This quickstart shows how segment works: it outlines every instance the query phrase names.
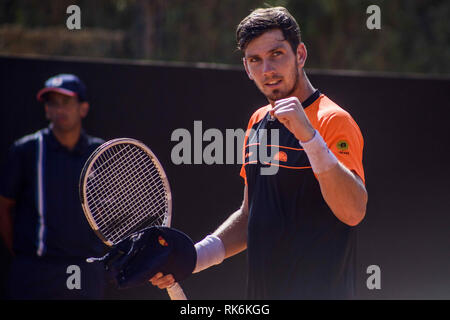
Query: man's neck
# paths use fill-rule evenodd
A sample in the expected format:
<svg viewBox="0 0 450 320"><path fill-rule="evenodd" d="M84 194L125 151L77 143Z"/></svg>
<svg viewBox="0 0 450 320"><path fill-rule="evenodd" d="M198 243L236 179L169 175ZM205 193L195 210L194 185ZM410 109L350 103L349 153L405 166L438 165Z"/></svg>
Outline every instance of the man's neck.
<svg viewBox="0 0 450 320"><path fill-rule="evenodd" d="M58 130L58 129L52 126L51 128L54 135L58 142L65 147L70 150L73 150L77 143L80 137L81 131L81 127L79 127L73 130L69 131Z"/></svg>
<svg viewBox="0 0 450 320"><path fill-rule="evenodd" d="M303 78L302 76L299 82L300 82L299 89L296 95L295 95L302 103L308 99L316 90L312 85L307 76L306 73L303 73Z"/></svg>

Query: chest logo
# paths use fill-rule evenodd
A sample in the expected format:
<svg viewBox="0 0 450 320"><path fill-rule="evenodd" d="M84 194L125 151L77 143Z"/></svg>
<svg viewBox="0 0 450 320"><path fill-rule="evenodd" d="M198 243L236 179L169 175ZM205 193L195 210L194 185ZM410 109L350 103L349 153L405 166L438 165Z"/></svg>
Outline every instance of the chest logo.
<svg viewBox="0 0 450 320"><path fill-rule="evenodd" d="M284 151L280 151L276 153L274 157L274 160L277 160L283 162L287 162L287 155Z"/></svg>

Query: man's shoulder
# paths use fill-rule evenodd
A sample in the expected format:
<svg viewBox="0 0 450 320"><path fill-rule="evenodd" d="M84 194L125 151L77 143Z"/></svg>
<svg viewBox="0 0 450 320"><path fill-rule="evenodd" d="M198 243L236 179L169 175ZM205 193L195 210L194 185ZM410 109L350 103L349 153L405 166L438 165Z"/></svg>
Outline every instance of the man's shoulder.
<svg viewBox="0 0 450 320"><path fill-rule="evenodd" d="M308 117L314 126L318 126L319 127L333 123L340 122L354 122L354 120L349 112L325 95L321 93L321 96L316 100L312 106L305 109Z"/></svg>
<svg viewBox="0 0 450 320"><path fill-rule="evenodd" d="M97 137L89 135L85 133L84 135L85 145L84 152L87 154L91 154L101 145L105 142L104 139Z"/></svg>
<svg viewBox="0 0 450 320"><path fill-rule="evenodd" d="M267 113L272 107L270 103L259 108L253 113L252 117L264 117Z"/></svg>
<svg viewBox="0 0 450 320"><path fill-rule="evenodd" d="M45 128L32 133L28 134L14 141L13 146L14 148L18 148L25 149L35 145L40 138L41 137L42 137L46 134L48 134L48 130L49 129Z"/></svg>
<svg viewBox="0 0 450 320"><path fill-rule="evenodd" d="M261 107L254 112L250 118L249 123L249 128L253 126L254 124L259 122L260 121L264 118L271 108L271 105L269 104L262 107Z"/></svg>
<svg viewBox="0 0 450 320"><path fill-rule="evenodd" d="M327 132L334 132L337 130L341 131L347 128L351 128L356 129L360 131L359 127L357 123L348 111L326 96L322 94L316 103L313 109L307 111L307 115L311 122L314 128L316 128L323 135Z"/></svg>
<svg viewBox="0 0 450 320"><path fill-rule="evenodd" d="M341 117L351 117L350 113L338 104L325 95L322 95L318 104L318 117L320 118Z"/></svg>
<svg viewBox="0 0 450 320"><path fill-rule="evenodd" d="M101 138L93 136L86 134L86 138L89 146L99 146L105 142L105 140Z"/></svg>
<svg viewBox="0 0 450 320"><path fill-rule="evenodd" d="M104 139L97 137L90 137L88 138L89 144L94 145L100 145L104 143L105 141Z"/></svg>

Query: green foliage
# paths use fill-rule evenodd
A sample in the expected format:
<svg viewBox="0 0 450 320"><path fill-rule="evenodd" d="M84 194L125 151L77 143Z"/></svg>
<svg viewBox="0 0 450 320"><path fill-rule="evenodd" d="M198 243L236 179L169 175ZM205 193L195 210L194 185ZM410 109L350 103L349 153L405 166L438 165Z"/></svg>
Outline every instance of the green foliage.
<svg viewBox="0 0 450 320"><path fill-rule="evenodd" d="M240 20L256 7L286 6L299 22L302 32L302 38L308 49L307 67L321 69L345 69L379 71L430 73L450 73L450 29L449 24L450 2L443 0L242 0L49 0L2 0L0 4L0 34L14 41L6 43L0 39L0 52L66 55L101 56L118 58L241 64L241 54L236 51L235 29ZM26 37L11 37L10 32L17 32L17 26L21 27L21 33L59 29L67 33L65 46L50 43L42 53L42 46ZM82 31L72 31L65 29L66 9L71 3L80 6L82 13ZM370 30L366 28L367 6L377 4L381 9L381 30ZM68 52L61 47L76 47L82 38L89 46ZM47 42L52 41L48 36L43 37ZM16 25L15 31L11 31L11 25ZM17 41L25 42L18 46ZM59 37L53 41L62 41Z"/></svg>

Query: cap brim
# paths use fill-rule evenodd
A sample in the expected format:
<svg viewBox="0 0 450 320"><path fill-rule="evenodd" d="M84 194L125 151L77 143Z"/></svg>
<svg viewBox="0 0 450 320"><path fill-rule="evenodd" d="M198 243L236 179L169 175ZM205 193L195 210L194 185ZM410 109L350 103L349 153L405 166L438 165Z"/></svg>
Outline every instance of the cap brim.
<svg viewBox="0 0 450 320"><path fill-rule="evenodd" d="M71 96L77 96L77 93L76 93L72 91L60 88L56 88L48 87L49 88L44 88L40 90L37 94L37 100L41 102L44 102L43 95L49 92L56 92L64 95Z"/></svg>

